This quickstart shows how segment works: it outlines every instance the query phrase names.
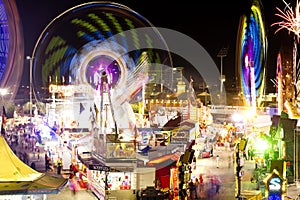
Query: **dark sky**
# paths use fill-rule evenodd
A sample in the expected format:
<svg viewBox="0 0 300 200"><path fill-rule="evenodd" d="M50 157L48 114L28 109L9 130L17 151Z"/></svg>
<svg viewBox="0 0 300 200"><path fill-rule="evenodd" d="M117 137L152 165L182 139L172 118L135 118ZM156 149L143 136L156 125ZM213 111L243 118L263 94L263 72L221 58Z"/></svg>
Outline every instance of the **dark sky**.
<svg viewBox="0 0 300 200"><path fill-rule="evenodd" d="M235 76L235 49L239 19L242 13L244 13L249 7L246 0L216 1L199 1L187 0L183 1L157 0L134 0L120 1L113 1L123 4L140 14L150 21L154 26L167 28L179 31L193 38L206 49L218 66L220 65L220 59L216 56L222 47L229 47L228 56L223 59L223 71L227 77L231 77ZM23 26L25 45L25 55L31 55L34 45L42 31L46 27L49 22L64 11L76 5L91 1L77 0L16 0L20 16ZM266 31L269 39L268 44L269 48L268 57L268 83L270 78L275 78L275 68L276 55L278 51L279 37L280 34L274 35L275 28L270 25L279 19L275 17L276 10L275 9L276 5L283 9L284 7L282 0L262 0L263 5ZM176 59L174 65L181 66L186 64L184 60ZM25 64L25 70L29 63Z"/></svg>

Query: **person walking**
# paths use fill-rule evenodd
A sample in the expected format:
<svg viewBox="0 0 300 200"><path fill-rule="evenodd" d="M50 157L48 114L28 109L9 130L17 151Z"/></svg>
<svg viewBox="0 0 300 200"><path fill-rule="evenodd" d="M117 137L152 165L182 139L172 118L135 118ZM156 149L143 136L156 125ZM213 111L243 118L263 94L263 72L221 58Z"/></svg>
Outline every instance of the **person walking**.
<svg viewBox="0 0 300 200"><path fill-rule="evenodd" d="M57 163L57 174L60 175L61 175L62 165L62 159L60 158L58 158L57 161L56 165Z"/></svg>
<svg viewBox="0 0 300 200"><path fill-rule="evenodd" d="M219 159L220 159L218 154L216 157L216 167L219 168Z"/></svg>
<svg viewBox="0 0 300 200"><path fill-rule="evenodd" d="M30 166L32 169L36 170L36 167L35 162L32 162Z"/></svg>
<svg viewBox="0 0 300 200"><path fill-rule="evenodd" d="M196 193L195 197L196 196L195 198L197 199L200 198L200 183L198 179L199 178L195 178L195 184L194 182Z"/></svg>
<svg viewBox="0 0 300 200"><path fill-rule="evenodd" d="M243 152L243 157L246 159L244 160L248 160L248 158L247 151L245 149Z"/></svg>
<svg viewBox="0 0 300 200"><path fill-rule="evenodd" d="M51 161L50 157L47 156L47 154L45 154L45 171L52 170L51 167Z"/></svg>
<svg viewBox="0 0 300 200"><path fill-rule="evenodd" d="M77 189L78 191L77 185L77 181L73 178L69 178L68 183L70 189L73 195L76 195Z"/></svg>
<svg viewBox="0 0 300 200"><path fill-rule="evenodd" d="M40 150L38 146L37 148L37 156L38 162L40 159Z"/></svg>
<svg viewBox="0 0 300 200"><path fill-rule="evenodd" d="M219 176L217 176L216 175L215 180L216 194L219 194L220 189L221 185L221 181Z"/></svg>
<svg viewBox="0 0 300 200"><path fill-rule="evenodd" d="M201 191L202 193L204 186L204 181L203 176L201 173L199 177L200 190L199 195L200 193Z"/></svg>
<svg viewBox="0 0 300 200"><path fill-rule="evenodd" d="M191 179L188 186L189 192L189 194L190 200L195 200L196 198L195 199L196 195L196 188L192 180Z"/></svg>

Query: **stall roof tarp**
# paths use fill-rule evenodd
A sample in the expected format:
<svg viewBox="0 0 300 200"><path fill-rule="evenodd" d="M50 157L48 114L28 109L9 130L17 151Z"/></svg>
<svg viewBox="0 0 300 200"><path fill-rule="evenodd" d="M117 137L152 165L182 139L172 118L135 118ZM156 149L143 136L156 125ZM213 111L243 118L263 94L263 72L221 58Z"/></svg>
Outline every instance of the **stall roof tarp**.
<svg viewBox="0 0 300 200"><path fill-rule="evenodd" d="M21 161L14 153L10 148L7 143L4 137L0 136L0 166L0 182L5 181L31 181L36 179L42 176L42 173L36 171Z"/></svg>
<svg viewBox="0 0 300 200"><path fill-rule="evenodd" d="M171 119L162 127L162 130L167 131L173 130L174 129L180 126L180 122L182 121L182 117L180 116L175 117L177 118Z"/></svg>
<svg viewBox="0 0 300 200"><path fill-rule="evenodd" d="M167 154L166 155L150 160L147 164L147 166L156 167L164 167L172 165L177 162L181 155L181 153L179 152L175 152L177 153Z"/></svg>
<svg viewBox="0 0 300 200"><path fill-rule="evenodd" d="M67 183L67 179L58 177L51 176L46 174L42 174L42 176L35 180L31 181L14 181L0 182L0 195L15 194L56 194L60 192L66 184Z"/></svg>
<svg viewBox="0 0 300 200"><path fill-rule="evenodd" d="M67 179L59 177L52 176L47 174L41 173L35 170L34 170L24 163L15 155L6 142L5 138L1 134L0 139L0 195L9 194L51 194L57 193L67 184Z"/></svg>

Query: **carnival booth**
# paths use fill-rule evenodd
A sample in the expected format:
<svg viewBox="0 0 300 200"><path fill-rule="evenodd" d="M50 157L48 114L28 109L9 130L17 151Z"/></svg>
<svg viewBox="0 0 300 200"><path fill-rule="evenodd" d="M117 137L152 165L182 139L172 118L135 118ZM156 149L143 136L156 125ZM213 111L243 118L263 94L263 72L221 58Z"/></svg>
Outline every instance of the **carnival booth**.
<svg viewBox="0 0 300 200"><path fill-rule="evenodd" d="M114 198L121 199L135 199L137 194L142 190L150 186L154 186L155 174L155 168L151 167L144 167L138 168L124 164L118 167L112 165L120 165L120 163L108 163L105 165L98 159L91 154L86 153L84 154L78 154L79 159L82 163L82 165L86 167L86 171L88 188L100 199Z"/></svg>
<svg viewBox="0 0 300 200"><path fill-rule="evenodd" d="M120 197L131 199L135 199L135 194L149 186L154 186L155 174L155 168L138 168L131 172L127 172L109 171L114 169L106 166L90 165L88 172L88 177L90 184L90 189L96 194L99 199L104 199L105 197L122 199Z"/></svg>
<svg viewBox="0 0 300 200"><path fill-rule="evenodd" d="M168 154L151 160L147 163L147 166L155 167L156 169L156 180L158 181L156 186L162 189L170 188L170 171L172 167L176 166L176 164L181 155L180 151L175 153Z"/></svg>

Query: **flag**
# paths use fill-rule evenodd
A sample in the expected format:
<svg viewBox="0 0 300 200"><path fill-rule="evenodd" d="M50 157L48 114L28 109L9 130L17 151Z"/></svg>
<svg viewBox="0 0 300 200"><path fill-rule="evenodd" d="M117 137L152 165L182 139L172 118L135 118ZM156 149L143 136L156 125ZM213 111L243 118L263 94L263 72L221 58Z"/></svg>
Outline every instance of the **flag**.
<svg viewBox="0 0 300 200"><path fill-rule="evenodd" d="M99 111L95 103L94 104L94 108L96 115L96 120L98 120L98 115Z"/></svg>
<svg viewBox="0 0 300 200"><path fill-rule="evenodd" d="M80 115L85 109L85 108L81 102L80 105Z"/></svg>
<svg viewBox="0 0 300 200"><path fill-rule="evenodd" d="M188 94L188 99L191 105L196 106L197 102L196 101L196 97L195 92L193 86L193 82L194 82L192 78L192 76L190 76L190 80Z"/></svg>
<svg viewBox="0 0 300 200"><path fill-rule="evenodd" d="M94 104L94 109L97 115L99 112L99 111L95 103Z"/></svg>
<svg viewBox="0 0 300 200"><path fill-rule="evenodd" d="M2 119L1 130L1 134L4 135L5 135L5 128L7 117L5 108L3 105L2 115Z"/></svg>

